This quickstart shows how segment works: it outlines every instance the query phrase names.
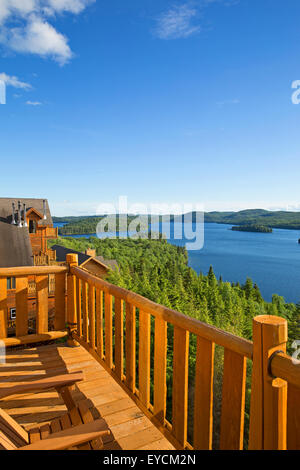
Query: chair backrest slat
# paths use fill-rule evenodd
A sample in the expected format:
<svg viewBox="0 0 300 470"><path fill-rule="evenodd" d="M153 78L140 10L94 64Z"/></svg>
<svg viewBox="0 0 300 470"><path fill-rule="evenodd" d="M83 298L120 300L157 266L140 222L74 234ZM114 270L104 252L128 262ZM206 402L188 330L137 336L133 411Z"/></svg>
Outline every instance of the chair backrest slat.
<svg viewBox="0 0 300 470"><path fill-rule="evenodd" d="M9 450L16 450L17 448L9 438L0 430L0 449Z"/></svg>
<svg viewBox="0 0 300 470"><path fill-rule="evenodd" d="M16 447L21 447L29 443L28 433L12 418L2 409L0 409L0 431L4 438L12 445ZM1 444L5 447L2 441Z"/></svg>

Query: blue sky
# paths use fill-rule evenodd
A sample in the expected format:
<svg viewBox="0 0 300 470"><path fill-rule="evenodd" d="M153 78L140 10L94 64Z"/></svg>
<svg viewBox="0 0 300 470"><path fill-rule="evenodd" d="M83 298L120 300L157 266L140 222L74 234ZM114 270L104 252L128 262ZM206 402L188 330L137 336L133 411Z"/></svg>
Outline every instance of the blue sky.
<svg viewBox="0 0 300 470"><path fill-rule="evenodd" d="M194 0L188 1L144 0L0 0L0 77L7 85L6 105L0 105L0 119L1 197L48 197L54 215L93 214L102 202L116 202L120 195L127 195L129 203L204 203L206 210L228 210L253 207L278 208L300 210L299 191L300 160L299 155L300 106L292 103L292 82L300 79L299 24L300 4L298 0Z"/></svg>

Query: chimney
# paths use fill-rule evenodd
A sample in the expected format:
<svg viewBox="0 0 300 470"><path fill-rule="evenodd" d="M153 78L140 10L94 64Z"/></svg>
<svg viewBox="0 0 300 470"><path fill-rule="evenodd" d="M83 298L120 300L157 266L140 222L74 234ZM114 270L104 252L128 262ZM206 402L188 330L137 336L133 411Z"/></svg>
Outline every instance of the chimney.
<svg viewBox="0 0 300 470"><path fill-rule="evenodd" d="M92 257L96 257L96 250L94 249L88 248L87 250L86 248L85 254L88 256Z"/></svg>
<svg viewBox="0 0 300 470"><path fill-rule="evenodd" d="M12 219L11 224L14 225L16 224L15 219L15 204L16 203L12 202Z"/></svg>
<svg viewBox="0 0 300 470"><path fill-rule="evenodd" d="M43 203L43 211L44 217L43 217L45 221L47 219L46 210L46 201L44 198Z"/></svg>
<svg viewBox="0 0 300 470"><path fill-rule="evenodd" d="M17 213L18 217L18 227L22 227L21 216L21 208L20 210L21 204L20 206L19 204Z"/></svg>
<svg viewBox="0 0 300 470"><path fill-rule="evenodd" d="M26 212L26 205L24 202L23 207L23 221L24 221L23 223L24 227L27 227Z"/></svg>

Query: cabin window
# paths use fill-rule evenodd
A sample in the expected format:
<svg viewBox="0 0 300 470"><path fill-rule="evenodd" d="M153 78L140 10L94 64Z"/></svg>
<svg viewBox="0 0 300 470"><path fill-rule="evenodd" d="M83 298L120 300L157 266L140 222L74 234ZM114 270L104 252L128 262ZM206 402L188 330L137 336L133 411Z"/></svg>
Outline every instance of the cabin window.
<svg viewBox="0 0 300 470"><path fill-rule="evenodd" d="M10 308L10 318L11 320L15 320L16 318L16 308Z"/></svg>
<svg viewBox="0 0 300 470"><path fill-rule="evenodd" d="M15 277L8 277L7 280L7 289L9 290L16 289L16 281Z"/></svg>
<svg viewBox="0 0 300 470"><path fill-rule="evenodd" d="M36 233L36 221L32 220L29 220L29 233Z"/></svg>

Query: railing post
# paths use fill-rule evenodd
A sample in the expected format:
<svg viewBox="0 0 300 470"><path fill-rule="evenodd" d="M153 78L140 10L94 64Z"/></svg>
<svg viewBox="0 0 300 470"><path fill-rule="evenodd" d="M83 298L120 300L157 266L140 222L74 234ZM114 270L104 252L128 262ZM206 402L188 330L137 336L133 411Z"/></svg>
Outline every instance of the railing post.
<svg viewBox="0 0 300 470"><path fill-rule="evenodd" d="M271 372L271 366L272 356L279 352L286 352L287 332L287 322L284 318L266 315L254 318L253 323L253 361L250 416L250 427L249 450L282 450L286 449L286 437L287 389L287 383L281 379L272 377Z"/></svg>
<svg viewBox="0 0 300 470"><path fill-rule="evenodd" d="M76 276L70 272L70 268L74 266L78 266L78 254L67 254L66 261L69 266L69 271L67 277L67 321L69 333L68 338L68 342L67 340L69 346L78 346L78 344L73 338L73 333L77 328L77 313L76 290Z"/></svg>

